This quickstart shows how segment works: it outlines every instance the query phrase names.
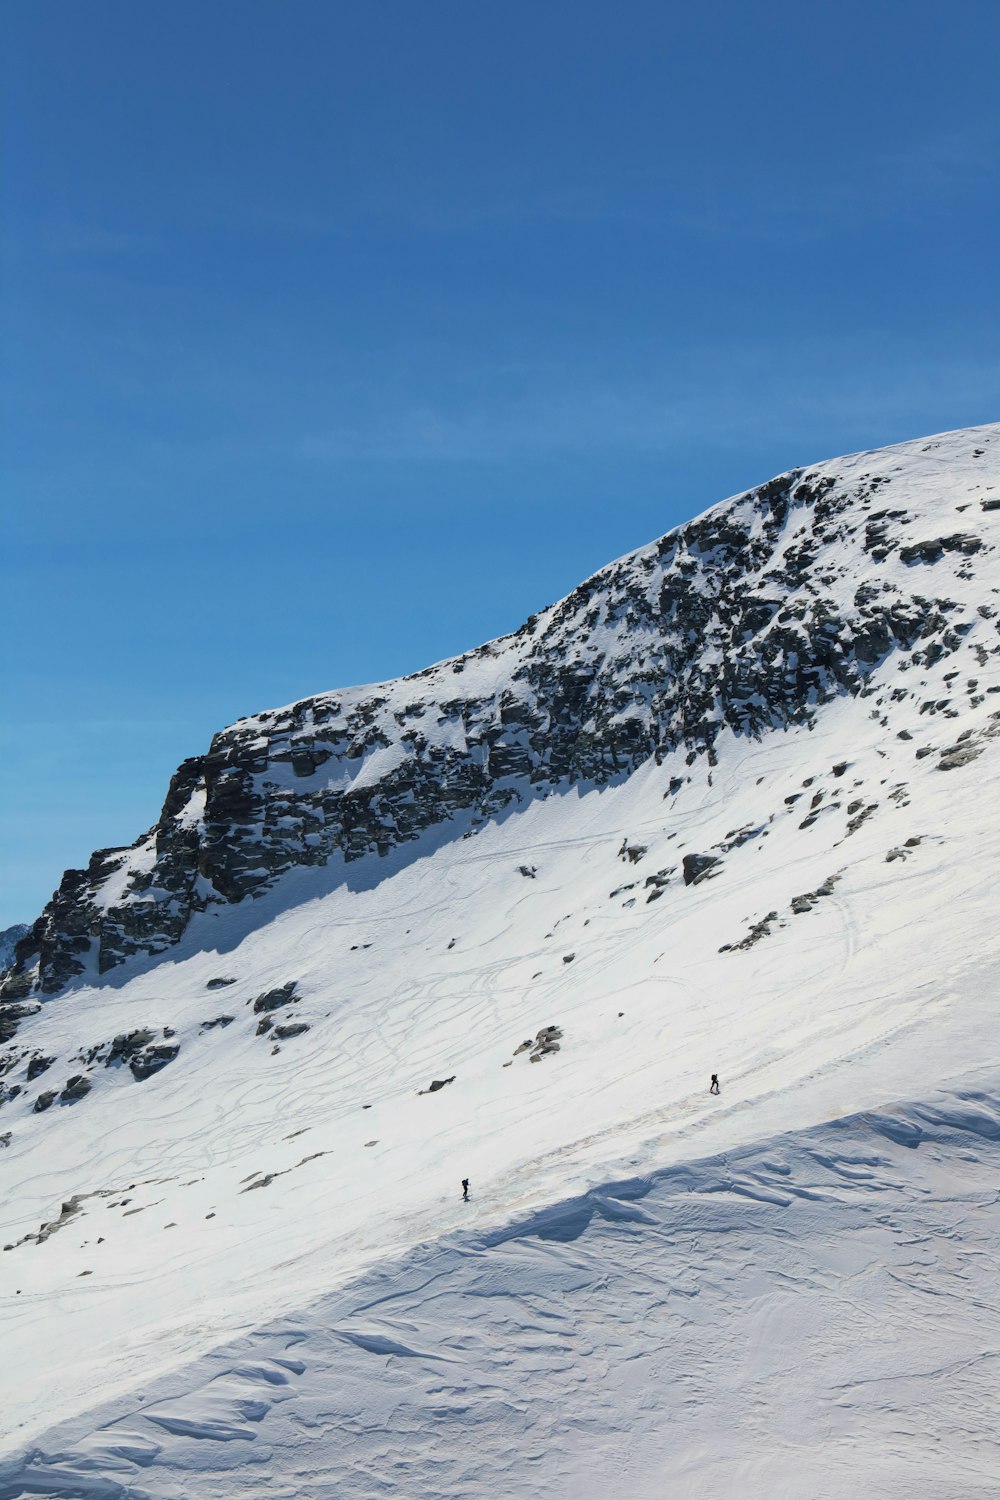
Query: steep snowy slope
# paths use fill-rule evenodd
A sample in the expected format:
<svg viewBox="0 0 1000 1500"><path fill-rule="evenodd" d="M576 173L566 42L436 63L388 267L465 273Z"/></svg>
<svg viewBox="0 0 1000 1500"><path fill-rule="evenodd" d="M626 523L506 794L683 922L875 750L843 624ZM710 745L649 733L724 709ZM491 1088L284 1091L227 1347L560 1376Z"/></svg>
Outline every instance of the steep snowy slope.
<svg viewBox="0 0 1000 1500"><path fill-rule="evenodd" d="M4 1429L0 1495L365 1495L852 1494L878 1448L878 1494L986 1495L995 1472L1000 1067L994 1066L1000 706L1000 428L992 426L835 461L773 481L611 566L512 636L402 682L328 695L236 724L175 776L159 823L129 851L104 851L67 879L19 949L0 1004L0 1182Z"/></svg>

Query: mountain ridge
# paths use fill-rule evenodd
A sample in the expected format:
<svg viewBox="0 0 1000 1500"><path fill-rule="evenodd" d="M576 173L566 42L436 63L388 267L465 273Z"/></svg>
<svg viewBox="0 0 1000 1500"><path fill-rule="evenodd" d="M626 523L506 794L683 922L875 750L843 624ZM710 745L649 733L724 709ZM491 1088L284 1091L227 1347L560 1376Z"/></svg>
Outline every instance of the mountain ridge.
<svg viewBox="0 0 1000 1500"><path fill-rule="evenodd" d="M607 783L675 750L711 765L715 740L725 727L752 737L808 719L837 693L858 693L886 655L926 641L932 652L952 654L974 623L964 602L900 584L898 563L934 582L933 564L949 553L961 564L987 544L970 517L931 536L906 532L918 518L891 502L893 480L919 456L961 446L974 458L987 456L999 429L988 425L795 469L723 502L610 564L508 635L390 682L317 694L285 707L245 717L214 736L207 754L184 761L172 779L157 823L129 847L96 851L85 871L71 870L18 949L15 967L0 986L0 1002L56 993L70 982L105 973L135 957L167 953L205 908L257 897L293 868L384 856L439 824L466 819L466 832L563 785ZM853 576L859 581L851 598L839 586Z"/></svg>

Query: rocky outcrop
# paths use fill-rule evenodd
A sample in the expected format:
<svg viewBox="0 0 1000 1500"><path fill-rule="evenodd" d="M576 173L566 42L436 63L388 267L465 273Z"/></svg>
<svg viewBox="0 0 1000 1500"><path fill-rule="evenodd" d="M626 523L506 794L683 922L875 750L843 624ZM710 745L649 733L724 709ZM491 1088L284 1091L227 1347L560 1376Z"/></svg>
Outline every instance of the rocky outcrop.
<svg viewBox="0 0 1000 1500"><path fill-rule="evenodd" d="M253 1010L255 1014L268 1013L288 1005L294 1000L297 986L296 981L290 981L282 986L273 989L256 997L253 1002Z"/></svg>
<svg viewBox="0 0 1000 1500"><path fill-rule="evenodd" d="M38 1011L38 1004L26 1004L4 1003L0 1005L0 1044L6 1043L12 1040L17 1033L20 1021Z"/></svg>
<svg viewBox="0 0 1000 1500"><path fill-rule="evenodd" d="M966 533L959 533L922 541L899 548L899 558L905 563L935 563L941 559L945 552L956 551L966 555L972 555L982 547L982 540L977 535Z"/></svg>
<svg viewBox="0 0 1000 1500"><path fill-rule="evenodd" d="M720 856L704 853L688 853L683 856L682 862L684 883L686 886L695 885L719 873L719 868L722 862Z"/></svg>
<svg viewBox="0 0 1000 1500"><path fill-rule="evenodd" d="M971 531L911 542L905 503L886 508L883 497L900 471L887 460L885 472L843 479L833 464L789 473L723 505L597 573L559 603L530 618L517 633L393 683L321 695L241 720L215 737L206 753L184 761L171 780L159 821L130 848L99 850L85 869L68 871L53 899L18 947L0 997L13 1002L34 991L51 995L78 978L105 973L133 957L168 951L203 909L258 897L294 868L385 857L443 823L466 835L504 812L573 784L599 785L626 776L649 758L711 763L722 731L758 738L771 729L812 722L819 705L838 694L862 694L872 671L893 651L927 663L955 650L974 622L947 593L915 593L913 582L943 590L954 568L965 578L984 542ZM642 847L628 845L622 858L639 860Z"/></svg>
<svg viewBox="0 0 1000 1500"><path fill-rule="evenodd" d="M145 1047L130 1059L129 1066L134 1078L139 1081L143 1081L160 1071L177 1057L180 1049L179 1045L164 1043Z"/></svg>
<svg viewBox="0 0 1000 1500"><path fill-rule="evenodd" d="M92 1085L86 1076L78 1074L73 1076L68 1080L59 1095L60 1102L71 1103L83 1098L90 1090Z"/></svg>
<svg viewBox="0 0 1000 1500"><path fill-rule="evenodd" d="M446 1078L433 1080L427 1088L418 1091L419 1095L431 1094L440 1091L441 1089L455 1081L455 1074Z"/></svg>
<svg viewBox="0 0 1000 1500"><path fill-rule="evenodd" d="M539 1029L534 1039L527 1038L514 1049L513 1055L514 1059L527 1051L528 1061L534 1063L541 1061L544 1057L561 1051L560 1045L563 1035L562 1029L557 1024L549 1024ZM511 1062L504 1062L503 1067L511 1066Z"/></svg>

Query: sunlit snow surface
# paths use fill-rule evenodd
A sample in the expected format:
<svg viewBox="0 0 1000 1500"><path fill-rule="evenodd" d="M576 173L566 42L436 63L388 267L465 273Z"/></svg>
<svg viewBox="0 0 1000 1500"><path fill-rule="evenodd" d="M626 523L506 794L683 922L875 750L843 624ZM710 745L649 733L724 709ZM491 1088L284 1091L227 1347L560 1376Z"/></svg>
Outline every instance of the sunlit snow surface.
<svg viewBox="0 0 1000 1500"><path fill-rule="evenodd" d="M255 904L208 914L180 956L49 1001L17 1039L58 1062L0 1112L2 1208L0 1331L3 1383L0 1495L227 1497L509 1496L972 1497L997 1493L1000 1368L1000 1063L996 1049L998 804L997 625L985 612L955 654L901 674L896 655L876 671L872 695L830 704L806 727L756 743L727 737L674 796L682 755L643 768L621 786L549 797L475 834L387 861L292 875ZM88 1098L33 1114L38 1089L62 1087L79 1052L138 1027L174 1030L179 1059L141 1084L125 1068L100 1069ZM1000 516L968 509L973 433L950 438L937 486L916 486L927 536L962 527L1000 542ZM280 1044L257 1034L252 998L294 978L308 1032ZM926 588L1000 604L998 552L984 550L967 585L926 567ZM682 854L717 848L744 830L711 880L684 887ZM562 1027L561 1051L534 1064L514 1048L549 1023ZM942 771L939 752L969 730L978 758ZM774 911L770 931L747 949L719 953ZM806 911L792 904L838 878ZM948 699L957 717L920 709ZM872 811L848 834L854 804Z"/></svg>

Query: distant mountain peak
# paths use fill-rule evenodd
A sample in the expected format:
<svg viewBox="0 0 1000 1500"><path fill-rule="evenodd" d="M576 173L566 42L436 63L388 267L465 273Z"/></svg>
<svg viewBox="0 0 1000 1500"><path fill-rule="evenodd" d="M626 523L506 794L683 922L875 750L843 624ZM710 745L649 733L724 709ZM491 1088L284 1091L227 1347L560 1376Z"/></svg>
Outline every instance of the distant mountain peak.
<svg viewBox="0 0 1000 1500"><path fill-rule="evenodd" d="M602 785L628 776L645 761L679 755L685 774L713 763L717 738L725 731L752 738L813 720L820 706L838 695L862 695L872 671L895 652L902 663L954 654L989 605L1000 522L996 509L1000 426L989 425L790 471L728 501L606 567L512 634L396 681L318 695L241 720L215 736L207 753L185 761L172 778L158 823L129 848L98 850L85 871L71 869L18 952L17 966L0 991L7 999L57 992L68 983L170 950L205 910L255 898L293 870L402 855L433 827L463 835L568 785Z"/></svg>

